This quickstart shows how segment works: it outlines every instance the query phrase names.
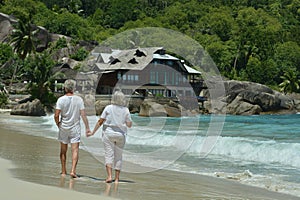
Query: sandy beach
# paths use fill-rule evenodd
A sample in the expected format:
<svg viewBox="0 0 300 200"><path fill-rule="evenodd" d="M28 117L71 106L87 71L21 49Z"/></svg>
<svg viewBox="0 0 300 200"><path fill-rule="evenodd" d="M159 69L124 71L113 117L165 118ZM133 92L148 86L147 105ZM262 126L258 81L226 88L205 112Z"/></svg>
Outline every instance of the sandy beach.
<svg viewBox="0 0 300 200"><path fill-rule="evenodd" d="M293 196L246 185L241 184L235 181L228 180L206 176L163 170L158 170L154 172L144 173L121 173L121 182L118 184L113 183L109 184L104 183L105 175L105 169L102 163L100 163L88 153L84 151L80 151L80 157L78 165L77 172L81 177L77 179L72 179L68 176L64 177L60 177L59 143L52 139L21 134L15 131L5 129L1 126L0 131L0 169L2 177L0 180L0 192L1 199L62 199L104 199L111 198L136 200L137 199L218 199L261 199L295 200L300 198ZM70 161L67 166L70 167Z"/></svg>

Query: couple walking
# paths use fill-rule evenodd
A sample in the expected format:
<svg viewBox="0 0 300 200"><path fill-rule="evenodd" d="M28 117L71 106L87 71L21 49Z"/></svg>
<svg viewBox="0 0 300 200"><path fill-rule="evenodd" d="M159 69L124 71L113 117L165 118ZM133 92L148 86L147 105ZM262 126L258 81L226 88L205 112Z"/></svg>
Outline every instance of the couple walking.
<svg viewBox="0 0 300 200"><path fill-rule="evenodd" d="M55 122L59 129L58 138L60 145L61 174L66 175L67 174L66 167L66 157L68 148L68 144L71 144L72 158L72 165L70 175L73 178L77 178L76 171L76 167L78 162L79 146L81 136L80 117L83 121L85 126L87 137L94 135L103 124L103 135L102 140L104 144L105 155L105 163L107 174L106 183L110 183L113 181L112 176L112 169L115 168L115 177L114 181L118 183L122 164L122 154L125 143L127 128L132 126L132 122L128 108L126 106L126 101L125 96L121 91L117 91L113 94L110 106L106 106L92 132L90 129L89 124L85 111L84 103L81 97L74 95L74 91L76 82L70 79L65 81L64 85L65 91L65 95L61 97L57 100L54 117Z"/></svg>

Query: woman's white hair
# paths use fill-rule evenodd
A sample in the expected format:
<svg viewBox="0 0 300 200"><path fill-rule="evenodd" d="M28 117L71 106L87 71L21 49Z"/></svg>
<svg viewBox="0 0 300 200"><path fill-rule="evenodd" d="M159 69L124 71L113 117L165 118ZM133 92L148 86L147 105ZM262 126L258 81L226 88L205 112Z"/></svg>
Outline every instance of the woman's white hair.
<svg viewBox="0 0 300 200"><path fill-rule="evenodd" d="M123 92L120 91L116 91L112 96L112 98L111 103L115 105L123 106L127 106L127 101L126 97Z"/></svg>
<svg viewBox="0 0 300 200"><path fill-rule="evenodd" d="M76 81L71 79L69 79L64 82L64 87L66 92L74 92L76 84Z"/></svg>

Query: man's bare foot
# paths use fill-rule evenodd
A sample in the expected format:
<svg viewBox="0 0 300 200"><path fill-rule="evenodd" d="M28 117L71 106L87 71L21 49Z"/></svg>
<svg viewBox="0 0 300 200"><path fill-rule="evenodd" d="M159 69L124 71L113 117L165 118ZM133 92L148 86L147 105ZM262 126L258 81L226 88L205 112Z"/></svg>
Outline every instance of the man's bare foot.
<svg viewBox="0 0 300 200"><path fill-rule="evenodd" d="M119 182L119 179L115 179L114 182L116 184L120 183Z"/></svg>
<svg viewBox="0 0 300 200"><path fill-rule="evenodd" d="M63 177L67 176L66 175L66 173L62 173L61 171L60 175Z"/></svg>

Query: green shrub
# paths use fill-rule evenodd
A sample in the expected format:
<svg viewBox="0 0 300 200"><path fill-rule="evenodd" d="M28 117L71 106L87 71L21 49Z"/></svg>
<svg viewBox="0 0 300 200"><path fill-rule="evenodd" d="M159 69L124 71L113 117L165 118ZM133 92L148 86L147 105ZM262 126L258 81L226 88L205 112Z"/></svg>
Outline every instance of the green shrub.
<svg viewBox="0 0 300 200"><path fill-rule="evenodd" d="M8 46L10 45L4 43L0 43L0 65L2 65L6 62L13 57L13 51L11 47L12 46Z"/></svg>
<svg viewBox="0 0 300 200"><path fill-rule="evenodd" d="M7 95L1 92L0 93L0 108L4 108L7 103L8 103L8 99Z"/></svg>
<svg viewBox="0 0 300 200"><path fill-rule="evenodd" d="M72 54L70 57L75 60L80 61L82 61L86 59L89 54L89 52L83 48L81 48L77 50L76 53Z"/></svg>
<svg viewBox="0 0 300 200"><path fill-rule="evenodd" d="M67 47L67 41L65 37L61 37L63 38L59 38L56 42L55 45L55 49L61 49Z"/></svg>

